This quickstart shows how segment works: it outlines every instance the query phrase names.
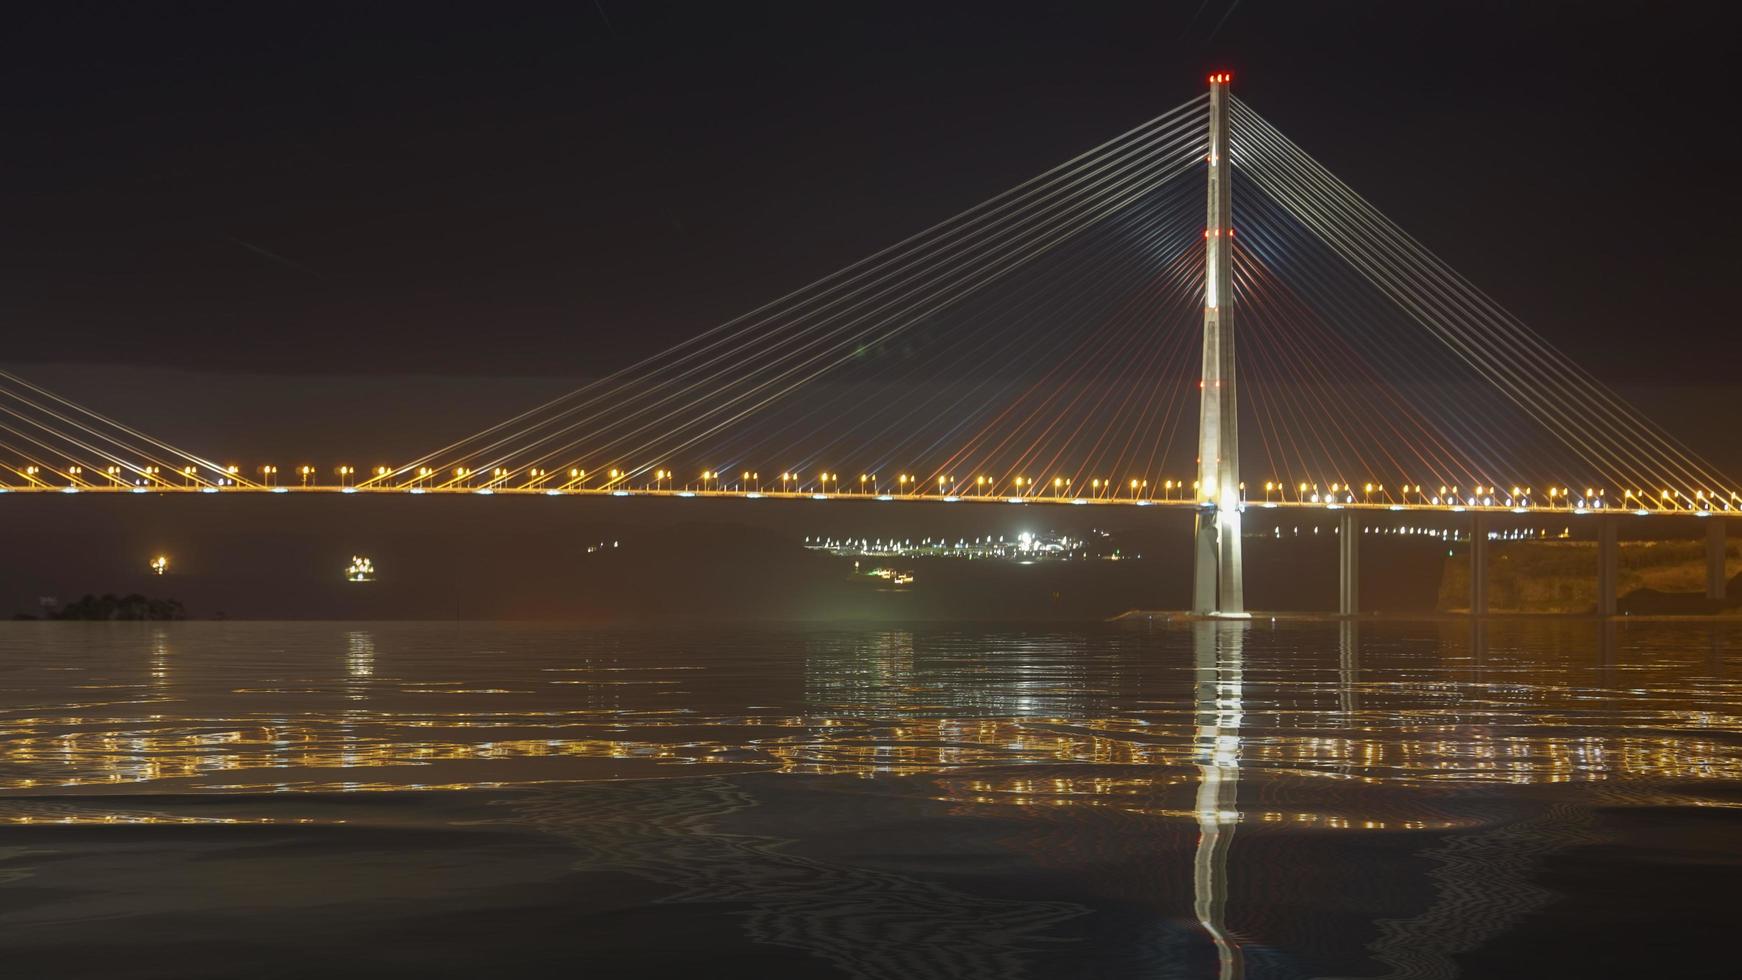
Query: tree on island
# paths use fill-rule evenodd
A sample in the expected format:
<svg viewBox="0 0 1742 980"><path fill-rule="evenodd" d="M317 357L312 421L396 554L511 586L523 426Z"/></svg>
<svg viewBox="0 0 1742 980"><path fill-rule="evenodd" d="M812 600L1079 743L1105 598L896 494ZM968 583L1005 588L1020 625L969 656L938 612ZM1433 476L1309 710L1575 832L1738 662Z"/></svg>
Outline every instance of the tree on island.
<svg viewBox="0 0 1742 980"><path fill-rule="evenodd" d="M118 597L112 593L99 596L87 594L75 602L47 611L46 618L54 620L111 621L121 620L138 621L181 620L187 618L181 602L171 599L152 599L136 593Z"/></svg>

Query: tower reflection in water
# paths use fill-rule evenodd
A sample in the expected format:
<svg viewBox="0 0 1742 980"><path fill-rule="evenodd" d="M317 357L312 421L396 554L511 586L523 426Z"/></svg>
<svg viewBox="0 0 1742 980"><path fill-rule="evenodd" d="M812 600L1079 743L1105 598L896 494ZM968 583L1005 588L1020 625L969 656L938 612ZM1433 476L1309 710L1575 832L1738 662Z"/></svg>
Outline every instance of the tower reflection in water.
<svg viewBox="0 0 1742 980"><path fill-rule="evenodd" d="M1192 625L1196 673L1194 755L1199 781L1194 808L1198 827L1198 839L1194 859L1194 910L1197 920L1216 946L1221 979L1242 976L1241 949L1228 930L1227 919L1229 853L1239 819L1238 801L1243 703L1243 651L1247 622L1209 621Z"/></svg>

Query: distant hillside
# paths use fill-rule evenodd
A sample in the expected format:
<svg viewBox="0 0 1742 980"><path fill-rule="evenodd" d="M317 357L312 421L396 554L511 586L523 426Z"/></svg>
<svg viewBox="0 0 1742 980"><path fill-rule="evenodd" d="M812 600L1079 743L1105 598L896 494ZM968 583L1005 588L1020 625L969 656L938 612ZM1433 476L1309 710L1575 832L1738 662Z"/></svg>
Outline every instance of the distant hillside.
<svg viewBox="0 0 1742 980"><path fill-rule="evenodd" d="M1490 551L1490 611L1589 613L1596 608L1596 577L1597 545L1593 542L1551 540L1494 542ZM1705 591L1705 547L1702 541L1633 542L1620 542L1618 590L1625 610L1632 595L1636 605L1652 607L1635 611L1708 611L1702 603L1676 602L1680 596L1703 599ZM1442 612L1469 608L1469 566L1467 553L1445 558L1437 606ZM1732 609L1742 597L1742 547L1731 541L1726 552L1726 575L1729 580L1729 605Z"/></svg>

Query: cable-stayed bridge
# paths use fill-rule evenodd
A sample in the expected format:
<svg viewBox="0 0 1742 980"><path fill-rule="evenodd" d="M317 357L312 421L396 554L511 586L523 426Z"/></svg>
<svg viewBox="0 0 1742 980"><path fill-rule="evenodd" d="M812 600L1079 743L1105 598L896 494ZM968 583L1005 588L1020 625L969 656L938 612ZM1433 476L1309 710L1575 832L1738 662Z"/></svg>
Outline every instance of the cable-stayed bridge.
<svg viewBox="0 0 1742 980"><path fill-rule="evenodd" d="M1335 509L1342 513L1344 612L1353 612L1360 513L1376 510L1470 513L1479 566L1485 514L1567 513L1599 519L1606 611L1613 609L1614 515L1742 513L1738 484L1635 409L1415 240L1230 91L1227 74L1211 75L1209 91L980 204L729 321L409 461L360 460L335 466L213 459L173 445L0 371L0 448L6 492L496 494L845 499L1183 508L1196 514L1194 611L1243 613L1242 515L1252 509ZM1710 521L1721 582L1724 521ZM1472 609L1483 608L1481 574L1473 575Z"/></svg>

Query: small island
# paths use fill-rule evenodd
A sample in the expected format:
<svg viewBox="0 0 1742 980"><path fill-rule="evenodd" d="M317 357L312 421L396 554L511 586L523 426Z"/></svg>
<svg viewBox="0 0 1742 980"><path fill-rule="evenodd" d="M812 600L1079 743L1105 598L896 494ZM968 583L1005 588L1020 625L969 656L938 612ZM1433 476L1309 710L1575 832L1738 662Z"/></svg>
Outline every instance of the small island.
<svg viewBox="0 0 1742 980"><path fill-rule="evenodd" d="M106 593L100 596L88 594L69 604L47 608L40 615L21 613L13 615L14 620L136 621L161 621L182 620L186 618L185 609L178 600L149 598L137 593L122 596Z"/></svg>

